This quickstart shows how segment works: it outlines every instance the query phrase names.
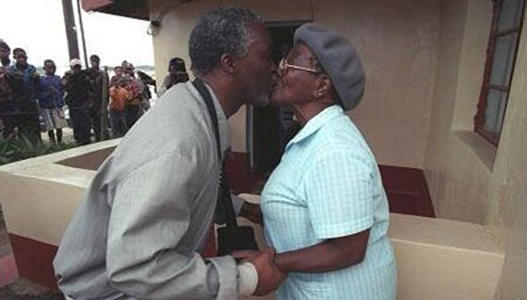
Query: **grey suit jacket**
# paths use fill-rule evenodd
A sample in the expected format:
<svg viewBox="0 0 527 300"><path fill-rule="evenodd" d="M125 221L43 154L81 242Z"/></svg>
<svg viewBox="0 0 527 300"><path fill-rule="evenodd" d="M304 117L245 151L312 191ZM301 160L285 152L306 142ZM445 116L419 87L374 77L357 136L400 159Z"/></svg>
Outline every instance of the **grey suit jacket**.
<svg viewBox="0 0 527 300"><path fill-rule="evenodd" d="M145 114L122 140L120 144L99 169L87 192L85 201L81 204L65 233L54 262L55 271L60 289L67 295L75 299L233 299L237 297L238 271L234 258L227 256L205 260L198 254L212 221L217 197L220 164L217 158L215 140L210 119L205 104L191 82L177 85L166 92L154 107ZM227 121L218 102L214 99L218 116L223 150L227 147Z"/></svg>

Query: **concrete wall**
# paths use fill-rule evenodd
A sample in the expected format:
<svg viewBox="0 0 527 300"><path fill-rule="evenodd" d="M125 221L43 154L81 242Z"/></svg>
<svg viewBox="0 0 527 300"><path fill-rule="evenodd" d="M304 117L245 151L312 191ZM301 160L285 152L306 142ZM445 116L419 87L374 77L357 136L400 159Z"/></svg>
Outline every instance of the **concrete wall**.
<svg viewBox="0 0 527 300"><path fill-rule="evenodd" d="M0 167L0 200L7 227L8 233L52 245L58 245L65 229L81 201L84 193L94 176L98 167L117 145L120 140L112 140L94 144L5 165Z"/></svg>
<svg viewBox="0 0 527 300"><path fill-rule="evenodd" d="M441 9L441 32L438 51L438 65L436 69L431 124L428 140L428 147L425 163L425 171L436 214L441 217L464 220L479 223L488 223L492 203L487 190L492 166L493 156L484 161L473 150L472 144L465 143L466 140L479 141L479 137L471 133L464 133L465 139L460 138L453 126L457 103L458 115L457 124L463 124L467 130L474 114L481 84L485 56L484 52L490 26L480 24L490 24L491 14L491 4L486 1L456 1L444 0ZM478 16L481 22L471 22L469 15L477 4L485 5L488 13ZM469 32L478 30L482 32L480 40L468 43ZM470 70L466 67L470 65L462 60L471 54L475 56L474 60L480 61ZM483 141L480 146L488 145L490 152L495 152L489 144ZM463 113L461 107L468 107ZM461 194L464 200L458 199Z"/></svg>
<svg viewBox="0 0 527 300"><path fill-rule="evenodd" d="M335 28L347 35L351 39L362 59L367 75L367 85L363 102L352 115L369 140L380 163L384 164L422 168L424 159L430 118L430 112L437 43L439 32L439 0L369 1L355 1L341 0L317 1L300 0L286 1L258 1L254 0L242 1L229 0L221 1L203 0L193 1L182 4L176 1L150 0L151 17L161 20L161 28L154 38L154 43L157 78L163 78L167 72L166 68L167 62L172 56L181 56L189 63L187 44L189 33L197 17L212 7L218 5L234 5L251 8L258 13L267 21L287 21L312 20ZM246 152L245 137L245 110L243 109L231 119L233 151Z"/></svg>
<svg viewBox="0 0 527 300"><path fill-rule="evenodd" d="M515 115L515 99L520 99L521 93L517 91L524 71L520 66L523 62L521 54L518 58L502 136L499 147L495 147L472 132L474 117L481 87L486 48L492 14L492 5L490 1L469 0L462 1L444 0L442 4L441 17L441 33L438 54L438 65L435 76L434 99L432 103L432 117L425 162L425 172L437 215L441 217L461 220L494 226L499 236L503 236L500 228L505 227L513 212L510 208L511 178L510 174L516 169L521 168L520 164L507 165L507 160L521 160L519 156L511 156L512 146L522 135L515 135L518 126L522 128L521 116ZM511 122L519 123L514 127L506 126Z"/></svg>
<svg viewBox="0 0 527 300"><path fill-rule="evenodd" d="M526 179L527 163L525 156L527 152L527 140L525 136L527 129L527 102L524 97L527 93L527 29L521 33L521 40L505 119L500 143L497 154L494 170L499 176L498 184L494 193L497 207L497 215L496 225L500 226L505 244L506 262L503 273L498 299L527 299L527 286L525 282L527 275L527 203L526 199L527 191ZM527 24L525 18L523 24Z"/></svg>
<svg viewBox="0 0 527 300"><path fill-rule="evenodd" d="M523 31L500 142L497 148L472 132L472 125L481 86L485 55L492 13L491 1L470 0L466 1L443 0L441 10L441 33L438 54L438 63L433 101L431 125L425 162L425 172L436 212L439 217L467 221L486 225L504 246L506 255L506 260L497 299L527 299L527 288L524 281L527 276L526 226L527 210L525 195L527 191L525 182L527 143L524 135L527 130L527 104L525 100L527 81L527 48L525 44L527 37L527 31Z"/></svg>
<svg viewBox="0 0 527 300"><path fill-rule="evenodd" d="M390 236L396 252L398 268L398 299L410 300L417 299L440 300L444 299L477 300L493 299L504 259L502 248L490 237L485 226L463 222L396 214L391 214ZM113 140L24 161L0 167L0 199L5 217L8 233L31 241L35 247L43 243L52 247L59 244L65 229L80 203L82 195L95 175L93 161L103 162L104 158L117 144L119 140ZM257 235L257 239L262 247L264 242L262 228L240 217L240 224L253 226ZM23 249L27 252L35 251L36 262L50 266L51 258L43 263L42 256L33 249ZM246 194L242 196L252 202L259 202L258 196ZM248 299L270 300L275 298L271 295L261 298L253 296ZM64 165L64 160L77 167ZM17 260L18 265L25 263Z"/></svg>

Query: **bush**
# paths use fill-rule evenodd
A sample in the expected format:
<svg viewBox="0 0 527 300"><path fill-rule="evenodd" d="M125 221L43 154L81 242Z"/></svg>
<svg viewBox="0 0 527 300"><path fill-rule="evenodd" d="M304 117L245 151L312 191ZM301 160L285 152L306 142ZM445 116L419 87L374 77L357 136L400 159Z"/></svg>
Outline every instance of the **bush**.
<svg viewBox="0 0 527 300"><path fill-rule="evenodd" d="M60 144L49 144L41 143L33 144L27 137L23 136L20 139L10 138L4 140L0 140L0 165L11 163L17 161L39 156L61 151L75 147L75 144L70 143Z"/></svg>

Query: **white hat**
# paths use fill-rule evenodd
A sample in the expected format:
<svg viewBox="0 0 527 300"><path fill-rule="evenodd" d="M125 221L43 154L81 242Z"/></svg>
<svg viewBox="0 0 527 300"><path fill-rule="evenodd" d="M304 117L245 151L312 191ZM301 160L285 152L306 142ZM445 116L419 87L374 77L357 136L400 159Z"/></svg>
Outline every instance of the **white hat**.
<svg viewBox="0 0 527 300"><path fill-rule="evenodd" d="M73 67L77 65L82 66L82 63L80 59L76 58L75 58L71 60L70 63L70 67Z"/></svg>

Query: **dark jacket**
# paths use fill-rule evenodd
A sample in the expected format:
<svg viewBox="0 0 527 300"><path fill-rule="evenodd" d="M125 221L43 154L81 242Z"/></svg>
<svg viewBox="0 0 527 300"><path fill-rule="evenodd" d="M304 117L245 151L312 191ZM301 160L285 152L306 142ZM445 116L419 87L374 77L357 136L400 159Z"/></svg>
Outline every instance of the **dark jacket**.
<svg viewBox="0 0 527 300"><path fill-rule="evenodd" d="M82 107L87 105L92 96L91 92L90 83L90 79L88 75L85 71L82 71L77 73L67 72L64 78L66 82L64 89L67 94L65 100L69 107Z"/></svg>

